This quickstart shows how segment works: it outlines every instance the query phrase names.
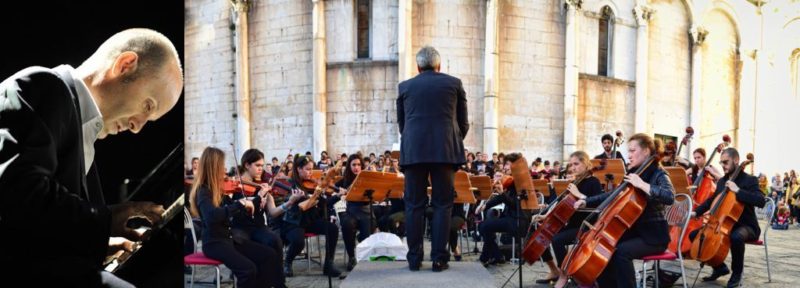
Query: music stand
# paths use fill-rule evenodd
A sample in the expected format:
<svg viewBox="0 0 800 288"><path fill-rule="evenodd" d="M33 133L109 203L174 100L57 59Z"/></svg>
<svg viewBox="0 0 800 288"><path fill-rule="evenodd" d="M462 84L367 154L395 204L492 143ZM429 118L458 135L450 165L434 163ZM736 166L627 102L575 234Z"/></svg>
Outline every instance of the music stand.
<svg viewBox="0 0 800 288"><path fill-rule="evenodd" d="M454 189L456 193L454 200L454 203L463 204L476 204L477 200L473 191L478 190L471 186L469 175L464 171L459 171L455 174Z"/></svg>
<svg viewBox="0 0 800 288"><path fill-rule="evenodd" d="M533 179L532 182L534 189L534 191L541 193L545 196L545 197L550 196L550 187L548 181L545 179Z"/></svg>
<svg viewBox="0 0 800 288"><path fill-rule="evenodd" d="M387 194L387 198L390 199L403 199L404 197L404 176L401 174L394 174L397 175L395 179L391 182L390 190Z"/></svg>
<svg viewBox="0 0 800 288"><path fill-rule="evenodd" d="M557 195L561 195L559 194L566 192L568 185L573 182L572 181L564 179L555 179L557 180L552 180L552 182L553 188L556 194Z"/></svg>
<svg viewBox="0 0 800 288"><path fill-rule="evenodd" d="M624 163L622 159L591 159L590 161L594 167L603 167L602 162L605 161L605 168L594 171L592 174L600 180L604 187L608 187L609 181L610 179L612 184L613 182L613 187L617 187L624 181L624 177L626 173L626 168Z"/></svg>
<svg viewBox="0 0 800 288"><path fill-rule="evenodd" d="M362 171L357 175L346 196L345 200L349 202L368 202L370 215L373 215L373 203L376 202L384 201L391 188L393 183L397 177L397 174L393 173L384 173L376 171ZM374 230L371 220L370 231Z"/></svg>
<svg viewBox="0 0 800 288"><path fill-rule="evenodd" d="M486 200L490 198L492 193L492 185L490 176L470 176L470 183L475 189L476 187L478 192L476 196L478 200Z"/></svg>
<svg viewBox="0 0 800 288"><path fill-rule="evenodd" d="M526 194L533 194L533 197L523 197L521 204L522 209L528 210L539 209L538 195L535 194L535 189L533 185L533 180L531 177L527 161L524 156L511 164L512 175L517 193L522 195Z"/></svg>
<svg viewBox="0 0 800 288"><path fill-rule="evenodd" d="M669 179L672 183L675 190L675 194L683 193L691 196L689 188L691 184L689 183L687 174L685 169L676 165L675 167L663 167L668 174Z"/></svg>
<svg viewBox="0 0 800 288"><path fill-rule="evenodd" d="M392 159L398 159L399 161L400 157L400 151L395 150L390 152L391 154Z"/></svg>

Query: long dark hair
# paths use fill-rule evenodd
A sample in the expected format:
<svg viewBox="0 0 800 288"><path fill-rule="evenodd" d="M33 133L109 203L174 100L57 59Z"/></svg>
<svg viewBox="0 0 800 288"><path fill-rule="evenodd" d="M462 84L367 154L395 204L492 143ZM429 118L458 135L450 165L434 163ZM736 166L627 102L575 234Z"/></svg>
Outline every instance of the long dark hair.
<svg viewBox="0 0 800 288"><path fill-rule="evenodd" d="M308 156L297 154L294 159L291 178L296 185L301 189L305 191L302 184L304 179L301 178L299 170L301 169L309 163L313 163L313 160ZM310 190L305 192L311 192Z"/></svg>
<svg viewBox="0 0 800 288"><path fill-rule="evenodd" d="M351 166L352 161L357 160L361 161L362 168L362 172L364 168L364 161L361 156L361 155L357 153L349 156L345 164L346 166L344 174L344 177L345 183L350 184L354 181L357 175L352 171Z"/></svg>

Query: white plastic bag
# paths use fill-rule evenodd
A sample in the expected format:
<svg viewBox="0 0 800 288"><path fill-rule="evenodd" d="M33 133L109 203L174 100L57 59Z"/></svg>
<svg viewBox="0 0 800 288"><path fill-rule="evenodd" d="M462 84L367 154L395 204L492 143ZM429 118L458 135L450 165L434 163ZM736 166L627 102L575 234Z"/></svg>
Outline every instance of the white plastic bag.
<svg viewBox="0 0 800 288"><path fill-rule="evenodd" d="M383 232L379 232L372 235L356 246L356 257L357 261L369 261L371 257L376 257L383 256L394 257L395 260L405 261L408 250L407 245L395 234Z"/></svg>

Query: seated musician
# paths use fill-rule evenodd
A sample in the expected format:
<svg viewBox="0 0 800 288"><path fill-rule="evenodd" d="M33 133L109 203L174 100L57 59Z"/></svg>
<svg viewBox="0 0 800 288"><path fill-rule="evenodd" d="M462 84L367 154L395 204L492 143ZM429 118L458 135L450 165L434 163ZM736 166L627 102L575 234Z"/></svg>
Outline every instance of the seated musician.
<svg viewBox="0 0 800 288"><path fill-rule="evenodd" d="M698 148L693 151L693 158L695 162L687 172L693 184L697 176L706 164L706 150L702 148ZM721 178L722 175L719 172L713 165L709 165L705 168L707 173L709 173L715 180Z"/></svg>
<svg viewBox="0 0 800 288"><path fill-rule="evenodd" d="M100 45L96 51L78 67L63 65L53 68L29 67L0 82L0 196L0 264L5 275L15 275L15 279L34 279L39 286L53 286L94 287L99 285L126 287L131 284L99 268L107 255L123 249L131 251L134 241L144 240L145 235L125 225L131 217L146 217L154 226L161 222L162 206L147 202L126 202L115 205L106 205L94 159L95 141L130 130L133 134L141 131L146 123L161 118L175 106L181 94L183 84L180 58L172 42L162 34L148 29L128 29L115 34ZM64 49L51 49L56 52Z"/></svg>
<svg viewBox="0 0 800 288"><path fill-rule="evenodd" d="M233 238L231 231L230 217L239 214L245 214L249 216L254 210L253 202L244 198L235 200L225 195L222 189L224 178L224 153L217 148L207 147L202 153L196 178L189 196L191 214L196 217L200 217L203 223L202 242L202 250L207 257L221 261L234 273L239 287L286 287L282 280L280 263L278 253L274 249L247 239Z"/></svg>
<svg viewBox="0 0 800 288"><path fill-rule="evenodd" d="M720 163L725 174L723 177L719 178L714 196L709 198L692 212L693 217L698 217L709 211L714 200L727 189L736 194L736 200L743 204L744 209L739 219L730 232L730 242L731 262L733 273L729 279L726 287L738 287L741 282L743 269L743 260L746 242L757 240L761 232L753 206L763 208L765 204L765 198L760 190L756 177L741 171L737 178L732 180L729 178L739 165L739 152L734 148L727 148L720 153ZM723 262L722 264L714 268L712 275L703 278L703 281L713 281L731 272ZM691 231L689 237L693 240L700 230Z"/></svg>
<svg viewBox="0 0 800 288"><path fill-rule="evenodd" d="M288 246L284 267L284 272L287 277L293 277L292 264L294 259L304 249L306 232L325 235L326 248L323 271L324 276L339 277L342 273L334 267L334 256L339 234L337 226L329 221L325 215L328 207L324 198L320 196L317 205L303 212L298 205L294 205L289 208L280 220L281 237ZM306 188L303 182L317 182L312 179L312 172L315 164L310 156L298 156L294 158L294 163L290 181L294 189L299 189L310 196L314 192L314 188Z"/></svg>
<svg viewBox="0 0 800 288"><path fill-rule="evenodd" d="M346 204L346 211L341 219L342 235L345 244L346 252L349 256L349 260L347 266L347 270L351 271L356 264L355 256L356 236L356 232L358 232L358 241L361 242L371 235L374 228L375 216L370 214L369 206L367 202L358 202L348 201ZM331 205L337 202L342 198L346 196L357 175L362 171L362 161L361 154L356 153L349 156L345 165L345 176L334 185L341 191L341 194L331 197Z"/></svg>
<svg viewBox="0 0 800 288"><path fill-rule="evenodd" d="M614 144L614 139L612 135L608 134L604 134L601 138L601 142L603 147L603 153L596 155L593 159L621 159L625 161L620 151L616 151L616 153L612 153L612 149Z"/></svg>
<svg viewBox="0 0 800 288"><path fill-rule="evenodd" d="M388 200L390 204L388 212L383 216L379 218L379 227L381 231L386 232L392 233L402 238L406 234L404 233L405 211L405 201L401 198L390 198Z"/></svg>
<svg viewBox="0 0 800 288"><path fill-rule="evenodd" d="M555 255L555 262L552 254L547 251L542 255L542 260L547 263L550 271L546 278L537 280L536 283L545 284L560 278L566 281L559 268L567 253L567 246L571 244L576 238L579 227L588 214L584 212L576 212L569 220L567 224L558 234L554 235L551 243L553 251ZM575 179L580 179L577 185L570 183L566 192L571 193L579 199L584 199L604 193L600 182L592 173L592 164L589 156L586 152L580 151L576 151L570 155L570 178ZM536 221L542 220L547 217L547 214L534 216ZM556 191L556 193L563 193L566 191Z"/></svg>
<svg viewBox="0 0 800 288"><path fill-rule="evenodd" d="M266 183L262 177L264 166L264 154L260 151L256 149L248 149L242 156L241 162L245 171L241 176L244 181L262 185L258 187L257 196L253 198L254 210L251 216L244 213L235 214L231 223L232 228L232 232L234 239L243 239L250 240L269 247L276 251L279 261L277 262L283 264L283 245L280 236L267 227L266 222L266 214L273 216L277 216L282 213L280 209L275 207L275 201L270 193L271 187ZM245 197L243 193L238 192L233 195L233 200L238 200ZM284 276L281 270L280 277L283 280Z"/></svg>
<svg viewBox="0 0 800 288"><path fill-rule="evenodd" d="M504 264L505 260L496 242L496 237L495 233L502 232L508 233L514 236L518 233L523 233L528 226L531 218L530 211L524 210L518 212L517 193L512 181L506 181L503 185L503 192L490 198L486 203L475 211L476 215L482 213L485 209L489 209L500 204L504 204L505 208L499 218L485 219L479 226L479 231L483 238L483 248L479 259L485 267L496 264ZM512 163L522 156L518 153L513 153L505 156L508 164ZM522 217L518 219L518 214Z"/></svg>
<svg viewBox="0 0 800 288"><path fill-rule="evenodd" d="M198 162L199 164L199 158L197 157L193 157L191 161L191 168L186 171L185 178L189 179L193 179L197 172Z"/></svg>
<svg viewBox="0 0 800 288"><path fill-rule="evenodd" d="M625 181L647 196L647 204L641 215L623 235L617 244L616 250L606 267L597 280L600 287L636 287L633 260L649 255L657 254L665 251L670 241L669 230L664 213L665 205L671 205L674 201L673 197L674 189L665 171L660 167L658 156L662 149L660 140L654 140L647 134L640 133L632 136L628 141L628 154L629 158L628 171L635 171L642 165L646 165L645 161L651 156L657 156L652 165L642 171L641 176L631 172L625 176ZM603 193L576 202L575 206L581 208L586 206L591 207L598 207L611 193Z"/></svg>

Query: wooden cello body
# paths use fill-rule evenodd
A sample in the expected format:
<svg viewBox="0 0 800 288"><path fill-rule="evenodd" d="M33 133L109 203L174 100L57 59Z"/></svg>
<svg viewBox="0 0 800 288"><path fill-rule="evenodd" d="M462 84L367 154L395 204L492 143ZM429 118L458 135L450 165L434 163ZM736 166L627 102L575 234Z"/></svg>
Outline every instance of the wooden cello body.
<svg viewBox="0 0 800 288"><path fill-rule="evenodd" d="M558 201L547 216L537 228L527 241L522 252L522 257L528 264L532 264L538 260L547 249L551 243L554 236L562 230L567 224L576 211L573 204L579 199L567 191L560 196Z"/></svg>
<svg viewBox="0 0 800 288"><path fill-rule="evenodd" d="M587 221L583 223L590 229L578 236L579 242L569 252L562 266L562 270L579 284L590 285L595 282L607 265L616 249L616 245L622 236L636 221L640 217L647 205L647 196L636 189L626 181L616 188L597 210L601 211L594 225L589 225ZM655 157L651 155L635 173L640 174L655 162Z"/></svg>
<svg viewBox="0 0 800 288"><path fill-rule="evenodd" d="M726 258L730 248L730 233L736 223L744 210L744 205L736 200L736 193L727 189L714 199L711 210L709 210L709 217L707 221L700 230L692 243L690 254L692 258L712 266L716 266L722 263ZM741 164L734 173L731 174L731 179L736 179L746 165L753 163L753 154L747 154L748 159Z"/></svg>

